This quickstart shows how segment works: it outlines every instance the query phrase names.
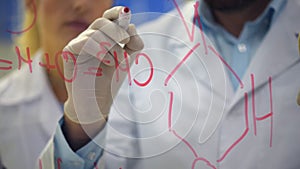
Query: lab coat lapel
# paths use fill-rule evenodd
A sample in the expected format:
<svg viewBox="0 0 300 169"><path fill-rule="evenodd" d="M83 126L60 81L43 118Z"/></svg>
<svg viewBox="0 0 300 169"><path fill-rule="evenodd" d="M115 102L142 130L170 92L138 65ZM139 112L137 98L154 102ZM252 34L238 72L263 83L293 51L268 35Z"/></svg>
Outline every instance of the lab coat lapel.
<svg viewBox="0 0 300 169"><path fill-rule="evenodd" d="M207 97L211 106L205 118L203 127L200 132L199 139L199 143L203 143L207 141L211 136L217 128L220 121L221 121L223 114L226 110L226 107L230 102L234 95L231 83L230 84L229 78L226 67L220 59L216 50L213 46L213 44L206 36L206 45L202 40L201 34L197 32L195 35L195 39L194 42L189 42L188 44L189 48L183 47L182 48L178 47L174 49L181 57L185 56L192 47L200 43L200 45L193 53L193 55L185 62L190 63L189 67L194 73L197 81L199 85L200 95ZM188 42L187 36L184 31L181 31L180 36L184 41ZM197 104L206 104L204 103L194 103ZM205 48L207 48L207 53L205 52Z"/></svg>
<svg viewBox="0 0 300 169"><path fill-rule="evenodd" d="M202 39L202 35L200 32L199 27L195 26L195 36L193 41L190 40L186 30L183 24L178 25L176 30L178 38L179 36L182 43L176 44L169 43L172 47L175 53L179 53L177 57L182 58L194 47L199 43L200 45L186 61L189 67L194 73L199 86L200 94L203 97L207 97L211 106L205 118L203 127L200 132L199 138L199 143L203 143L207 141L211 136L217 128L220 121L221 121L223 114L226 111L226 107L230 102L234 95L231 83L230 84L227 68L219 57L220 57L212 42L205 35L205 43ZM192 30L192 21L194 9L193 4L189 3L183 10L186 15L184 16L187 20L187 26L190 31ZM207 104L205 103L194 103L197 104Z"/></svg>
<svg viewBox="0 0 300 169"><path fill-rule="evenodd" d="M244 96L244 92L251 93L252 88L251 85L251 74L254 78L254 90L268 83L270 77L274 79L298 61L299 59L297 48L297 39L295 35L300 29L300 22L295 22L299 19L300 13L297 9L297 5L294 1L290 0L282 13L277 19L264 39L260 47L257 51L248 68L245 74L243 79L244 87L243 89L239 88L231 104L230 109L241 100Z"/></svg>

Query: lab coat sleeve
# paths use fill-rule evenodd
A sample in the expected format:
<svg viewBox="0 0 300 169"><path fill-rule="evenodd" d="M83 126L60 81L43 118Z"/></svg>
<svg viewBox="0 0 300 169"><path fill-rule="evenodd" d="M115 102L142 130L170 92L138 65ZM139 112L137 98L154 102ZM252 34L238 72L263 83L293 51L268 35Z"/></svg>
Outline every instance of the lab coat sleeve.
<svg viewBox="0 0 300 169"><path fill-rule="evenodd" d="M71 150L62 132L61 127L63 120L61 119L53 137L52 137L42 153L38 161L37 168L40 169L48 168L51 169L66 169L70 168L77 169L91 169L95 167L99 160L102 155L103 150L101 148L97 143L104 141L105 135L105 131L100 132L93 140L83 147L75 152Z"/></svg>

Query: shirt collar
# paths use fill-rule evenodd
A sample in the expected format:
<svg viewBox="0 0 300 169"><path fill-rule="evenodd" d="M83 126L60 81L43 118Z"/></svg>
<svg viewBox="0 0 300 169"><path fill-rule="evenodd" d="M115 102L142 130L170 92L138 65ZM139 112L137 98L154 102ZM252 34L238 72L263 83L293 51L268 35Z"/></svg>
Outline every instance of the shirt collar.
<svg viewBox="0 0 300 169"><path fill-rule="evenodd" d="M272 15L271 25L277 17L280 12L285 5L286 5L287 1L288 0L271 0L273 1L269 4L268 9L269 10L273 10L274 12L273 17Z"/></svg>

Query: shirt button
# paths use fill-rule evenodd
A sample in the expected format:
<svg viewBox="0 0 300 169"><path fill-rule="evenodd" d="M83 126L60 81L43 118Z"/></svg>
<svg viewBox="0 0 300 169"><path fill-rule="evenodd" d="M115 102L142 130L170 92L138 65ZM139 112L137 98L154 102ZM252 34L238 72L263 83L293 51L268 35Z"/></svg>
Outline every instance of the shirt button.
<svg viewBox="0 0 300 169"><path fill-rule="evenodd" d="M94 152L90 152L88 155L88 159L92 161L93 160L96 158L96 153Z"/></svg>
<svg viewBox="0 0 300 169"><path fill-rule="evenodd" d="M245 44L243 43L239 44L238 44L237 48L238 47L239 52L243 53L247 51L247 48Z"/></svg>

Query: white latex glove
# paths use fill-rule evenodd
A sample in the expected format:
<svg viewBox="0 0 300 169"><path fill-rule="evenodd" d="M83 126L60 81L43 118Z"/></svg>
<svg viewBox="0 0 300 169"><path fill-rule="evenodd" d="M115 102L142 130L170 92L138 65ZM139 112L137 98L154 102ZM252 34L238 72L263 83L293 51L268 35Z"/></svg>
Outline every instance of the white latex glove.
<svg viewBox="0 0 300 169"><path fill-rule="evenodd" d="M108 10L104 13L103 17L96 20L89 26L90 27L74 39L64 48L64 53L62 54L64 62L64 76L68 79L75 77L74 82L66 82L66 86L68 94L68 98L64 106L65 115L74 122L82 124L90 124L107 118L114 97L118 91L124 79L128 75L126 71L119 70L118 81L117 82L115 73L116 69L114 55L116 53L119 62L123 62L119 65L124 68L133 62L137 53L143 48L143 42L137 34L134 24L129 25L127 31L119 26L116 21L118 19L120 11L125 7L115 7ZM88 71L97 72L97 69L101 70L98 75L102 74L99 76L89 74ZM74 66L74 59L71 59L71 54L65 54L69 52L72 53L76 59L76 66ZM125 50L128 54L128 63L124 58L124 54ZM119 44L119 43L125 44L124 49Z"/></svg>

